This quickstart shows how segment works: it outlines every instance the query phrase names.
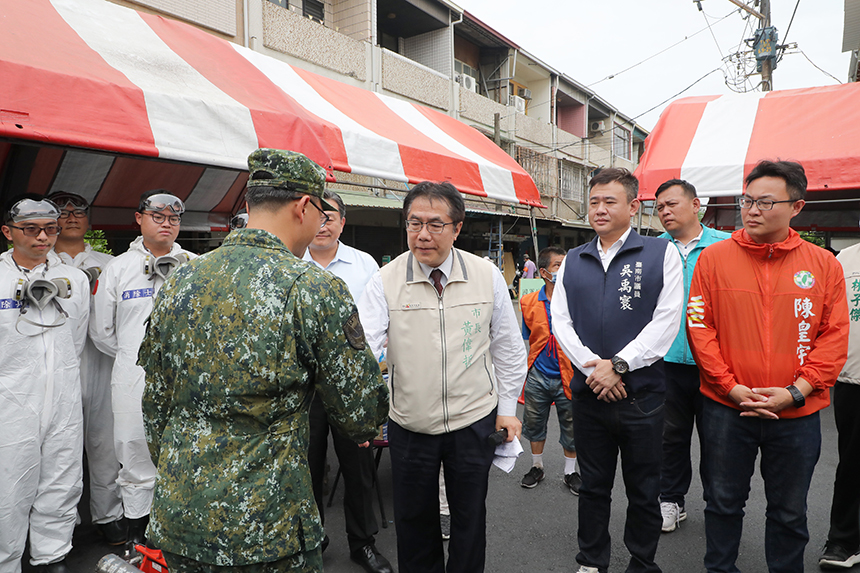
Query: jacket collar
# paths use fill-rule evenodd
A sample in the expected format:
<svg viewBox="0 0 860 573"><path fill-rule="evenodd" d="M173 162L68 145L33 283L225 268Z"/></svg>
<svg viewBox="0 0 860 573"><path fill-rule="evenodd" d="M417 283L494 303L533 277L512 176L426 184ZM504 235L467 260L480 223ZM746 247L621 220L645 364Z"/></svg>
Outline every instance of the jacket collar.
<svg viewBox="0 0 860 573"><path fill-rule="evenodd" d="M615 256L617 256L625 252L635 250L642 249L644 245L644 241L640 235L635 230L631 228L627 238ZM580 254L580 256L589 255L600 261L600 256L598 246L599 236L595 236L595 237Z"/></svg>
<svg viewBox="0 0 860 573"><path fill-rule="evenodd" d="M752 240L746 230L742 228L734 232L731 237L737 244L751 255L761 259L772 259L784 256L791 251L801 246L804 241L796 231L790 228L788 237L783 242L764 244L758 243Z"/></svg>
<svg viewBox="0 0 860 573"><path fill-rule="evenodd" d="M448 283L455 281L462 282L468 281L468 273L462 255L458 249L452 247L451 255L453 258L453 262L451 272L447 279ZM429 279L422 269L417 259L409 252L407 260L406 271L406 284L420 282L425 282L430 283Z"/></svg>

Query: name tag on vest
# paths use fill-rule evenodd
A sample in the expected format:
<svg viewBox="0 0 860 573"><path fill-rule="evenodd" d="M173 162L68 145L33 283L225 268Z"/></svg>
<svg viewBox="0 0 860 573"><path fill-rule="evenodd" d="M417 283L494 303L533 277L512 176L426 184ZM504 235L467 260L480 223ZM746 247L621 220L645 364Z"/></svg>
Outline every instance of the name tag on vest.
<svg viewBox="0 0 860 573"><path fill-rule="evenodd" d="M419 302L415 302L411 303L406 303L401 305L401 310L413 310L421 308L421 303Z"/></svg>

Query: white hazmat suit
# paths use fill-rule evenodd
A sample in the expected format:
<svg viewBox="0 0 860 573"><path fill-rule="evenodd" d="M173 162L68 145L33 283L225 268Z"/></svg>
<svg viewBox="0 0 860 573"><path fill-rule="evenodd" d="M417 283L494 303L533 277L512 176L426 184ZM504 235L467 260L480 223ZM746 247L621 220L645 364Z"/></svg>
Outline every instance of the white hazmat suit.
<svg viewBox="0 0 860 573"><path fill-rule="evenodd" d="M84 431L84 446L88 461L90 497L90 510L93 523L102 524L117 521L123 517L122 499L117 482L119 467L114 442L110 382L114 359L99 351L88 336L81 358L81 384ZM94 250L86 243L85 250L72 257L68 253L56 252L63 263L81 270L96 267L102 271L114 257Z"/></svg>
<svg viewBox="0 0 860 573"><path fill-rule="evenodd" d="M26 272L15 263L10 250L0 254L0 393L0 573L19 573L29 525L31 563L37 566L61 561L70 550L76 518L76 508L82 492L82 453L83 431L80 384L80 355L85 344L90 304L88 280L83 272L63 264L53 251L48 254L47 263ZM68 278L70 297L57 300L68 316L60 327L47 328L20 321L21 302L16 296L19 280ZM24 317L39 324L53 324L62 321L62 312L51 302L41 309L31 303Z"/></svg>
<svg viewBox="0 0 860 573"><path fill-rule="evenodd" d="M149 515L155 482L156 469L151 460L144 432L141 403L145 380L144 370L137 365L138 350L145 334L145 323L152 310L154 298L164 282L162 276L152 271L156 259L144 246L142 237L138 237L131 244L127 252L114 258L102 272L95 292L89 328L90 337L99 350L115 358L111 379L111 395L114 418L114 435L116 454L121 466L118 479L126 518L138 519ZM169 255L183 261L197 257L174 243Z"/></svg>

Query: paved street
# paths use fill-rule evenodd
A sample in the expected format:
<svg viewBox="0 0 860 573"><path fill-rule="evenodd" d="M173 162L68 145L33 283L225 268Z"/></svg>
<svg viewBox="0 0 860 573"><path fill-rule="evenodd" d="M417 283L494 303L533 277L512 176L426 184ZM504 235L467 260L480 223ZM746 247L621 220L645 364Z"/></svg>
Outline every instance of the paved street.
<svg viewBox="0 0 860 573"><path fill-rule="evenodd" d="M577 498L570 494L561 482L563 465L561 448L557 442L557 423L552 419L544 458L548 476L536 489L528 490L520 487L519 481L530 466L528 447L511 474L506 474L495 468L491 471L488 510L488 544L487 571L508 573L567 572L575 570L577 514ZM814 478L809 498L809 524L811 540L806 552L805 571L818 571L817 559L828 529L828 514L836 462L836 434L831 410L827 408L822 414L823 450ZM687 503L688 518L676 532L662 536L658 552L658 564L667 572L701 571L705 544L703 508L700 483L696 478ZM761 480L756 476L750 498L738 566L745 572L766 572L763 547L765 501ZM349 560L343 524L342 499L343 485L336 492L334 507L328 510L327 521L331 544L324 557L325 571L332 573L361 573L361 569ZM69 562L75 573L91 573L100 557L112 549L100 541L91 526L82 525L78 528ZM620 476L616 481L611 530L613 542L611 571L622 572L626 566L627 555L623 543L623 523L626 505ZM390 465L389 456L385 451L380 467L380 478L388 519L392 520ZM377 547L394 562L397 555L394 528L391 522L387 529L381 529L377 539ZM332 481L338 462L329 447Z"/></svg>

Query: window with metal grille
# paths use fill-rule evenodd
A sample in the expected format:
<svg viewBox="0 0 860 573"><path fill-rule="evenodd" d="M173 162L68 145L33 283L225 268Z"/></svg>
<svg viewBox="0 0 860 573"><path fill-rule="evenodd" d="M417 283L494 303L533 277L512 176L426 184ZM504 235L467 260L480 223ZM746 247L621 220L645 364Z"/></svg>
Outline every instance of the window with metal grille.
<svg viewBox="0 0 860 573"><path fill-rule="evenodd" d="M613 142L613 152L616 156L627 160L631 160L631 132L617 124L614 129Z"/></svg>
<svg viewBox="0 0 860 573"><path fill-rule="evenodd" d="M325 3L319 0L303 0L303 15L324 24L325 18Z"/></svg>
<svg viewBox="0 0 860 573"><path fill-rule="evenodd" d="M571 201L580 202L584 202L584 174L581 168L572 163L565 161L560 161L561 188L560 193L562 199Z"/></svg>

